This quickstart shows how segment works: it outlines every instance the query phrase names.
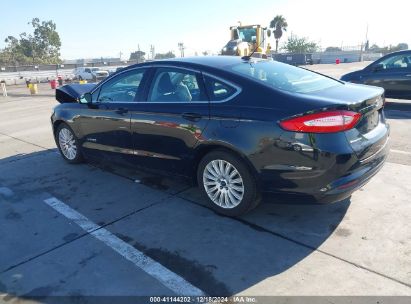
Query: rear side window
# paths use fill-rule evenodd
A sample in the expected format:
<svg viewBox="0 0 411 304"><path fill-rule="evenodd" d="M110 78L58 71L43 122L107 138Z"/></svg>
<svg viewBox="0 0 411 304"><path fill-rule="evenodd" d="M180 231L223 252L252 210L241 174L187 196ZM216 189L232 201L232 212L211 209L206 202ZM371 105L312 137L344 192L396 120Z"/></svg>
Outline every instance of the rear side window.
<svg viewBox="0 0 411 304"><path fill-rule="evenodd" d="M205 82L207 91L210 98L210 101L223 101L235 95L237 91L237 89L230 85L222 81L213 78L208 76L205 76Z"/></svg>

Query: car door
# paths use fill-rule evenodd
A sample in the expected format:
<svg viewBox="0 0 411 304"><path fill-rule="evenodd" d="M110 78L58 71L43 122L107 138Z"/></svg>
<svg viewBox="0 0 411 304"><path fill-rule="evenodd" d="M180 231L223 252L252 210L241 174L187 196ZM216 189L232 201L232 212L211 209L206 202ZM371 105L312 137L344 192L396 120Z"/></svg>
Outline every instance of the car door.
<svg viewBox="0 0 411 304"><path fill-rule="evenodd" d="M209 120L209 104L201 74L195 71L172 67L159 67L152 69L150 84L147 88L144 100L133 105L133 109L131 113L131 130L136 164L164 171L170 171L180 174L184 174L193 156L192 150L197 142L201 140L201 135Z"/></svg>
<svg viewBox="0 0 411 304"><path fill-rule="evenodd" d="M130 117L131 119L130 107L139 98L145 73L145 68L128 70L105 82L92 93L92 103L85 106L85 108L77 119L80 121L80 126L84 141L83 146L88 155L107 158L114 160L129 161L133 152L130 124Z"/></svg>
<svg viewBox="0 0 411 304"><path fill-rule="evenodd" d="M411 54L398 54L390 56L383 60L377 62L369 68L368 74L365 75L363 81L365 84L383 87L386 91L386 96L391 97L399 97L397 98L411 96Z"/></svg>

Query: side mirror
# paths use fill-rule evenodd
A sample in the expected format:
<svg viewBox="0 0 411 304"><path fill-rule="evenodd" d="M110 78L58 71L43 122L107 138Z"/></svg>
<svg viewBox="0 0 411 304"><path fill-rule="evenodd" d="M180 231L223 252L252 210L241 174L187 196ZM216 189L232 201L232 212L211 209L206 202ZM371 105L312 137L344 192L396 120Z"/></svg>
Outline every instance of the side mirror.
<svg viewBox="0 0 411 304"><path fill-rule="evenodd" d="M384 64L376 64L376 65L372 67L372 71L375 72L380 71L384 69Z"/></svg>
<svg viewBox="0 0 411 304"><path fill-rule="evenodd" d="M79 99L79 103L82 104L91 104L92 102L92 97L91 93L86 93L82 95Z"/></svg>

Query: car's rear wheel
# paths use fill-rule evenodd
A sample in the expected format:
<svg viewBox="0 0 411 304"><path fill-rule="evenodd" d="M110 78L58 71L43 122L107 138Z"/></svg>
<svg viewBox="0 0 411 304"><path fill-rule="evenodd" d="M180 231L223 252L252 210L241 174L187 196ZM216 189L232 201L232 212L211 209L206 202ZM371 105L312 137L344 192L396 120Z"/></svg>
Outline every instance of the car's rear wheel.
<svg viewBox="0 0 411 304"><path fill-rule="evenodd" d="M78 140L75 135L71 128L67 124L63 123L58 126L56 133L56 139L59 150L61 154L66 161L70 163L79 163L83 161L83 159L80 147Z"/></svg>
<svg viewBox="0 0 411 304"><path fill-rule="evenodd" d="M229 216L239 216L249 211L257 206L260 200L260 196L257 189L255 180L248 167L240 158L226 151L218 150L209 153L202 159L198 167L197 177L198 183L211 208L220 213Z"/></svg>

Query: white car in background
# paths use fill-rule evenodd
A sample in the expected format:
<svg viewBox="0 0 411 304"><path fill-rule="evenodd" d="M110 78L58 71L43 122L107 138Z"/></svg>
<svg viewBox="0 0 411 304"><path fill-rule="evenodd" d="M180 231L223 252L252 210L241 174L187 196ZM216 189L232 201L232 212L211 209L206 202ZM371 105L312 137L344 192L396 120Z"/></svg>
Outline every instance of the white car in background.
<svg viewBox="0 0 411 304"><path fill-rule="evenodd" d="M94 81L101 80L109 76L109 72L105 70L101 70L100 68L96 67L79 67L74 70L74 75L76 79L81 80L92 80Z"/></svg>

